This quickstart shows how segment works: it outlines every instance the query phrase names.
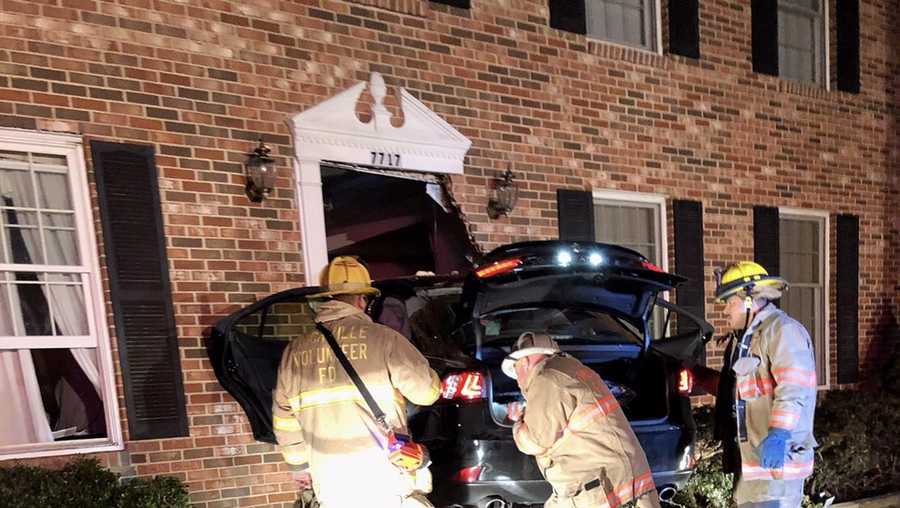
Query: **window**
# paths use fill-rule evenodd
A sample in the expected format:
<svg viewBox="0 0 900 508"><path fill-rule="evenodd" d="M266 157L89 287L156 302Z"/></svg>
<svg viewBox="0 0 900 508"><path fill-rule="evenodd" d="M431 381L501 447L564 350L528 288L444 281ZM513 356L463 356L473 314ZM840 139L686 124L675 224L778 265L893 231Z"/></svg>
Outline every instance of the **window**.
<svg viewBox="0 0 900 508"><path fill-rule="evenodd" d="M632 249L644 255L649 261L665 270L667 266L666 248L662 226L665 222L665 197L635 193L594 191L594 224L596 241L615 244ZM663 335L662 325L665 321L662 309L657 306L651 318L651 328L655 338Z"/></svg>
<svg viewBox="0 0 900 508"><path fill-rule="evenodd" d="M784 295L781 301L781 307L790 315L802 323L808 329L814 345L817 369L817 377L819 385L827 385L828 381L827 319L826 246L825 240L827 215L811 215L802 211L788 212L780 211L780 258L781 274L790 284L789 289Z"/></svg>
<svg viewBox="0 0 900 508"><path fill-rule="evenodd" d="M66 453L115 449L121 441L106 326L80 137L0 130L0 396L12 409L0 415L0 458L39 456Z"/></svg>
<svg viewBox="0 0 900 508"><path fill-rule="evenodd" d="M598 242L617 244L634 250L646 256L649 261L659 266L664 266L661 223L665 205L663 198L630 196L624 192L618 195L600 194L594 192L594 211L595 237Z"/></svg>
<svg viewBox="0 0 900 508"><path fill-rule="evenodd" d="M593 37L616 43L656 51L657 15L655 0L586 0L585 6L586 26L587 35Z"/></svg>
<svg viewBox="0 0 900 508"><path fill-rule="evenodd" d="M778 0L778 63L779 75L785 78L819 84L823 81L824 57L823 29L824 25L823 4L822 0Z"/></svg>

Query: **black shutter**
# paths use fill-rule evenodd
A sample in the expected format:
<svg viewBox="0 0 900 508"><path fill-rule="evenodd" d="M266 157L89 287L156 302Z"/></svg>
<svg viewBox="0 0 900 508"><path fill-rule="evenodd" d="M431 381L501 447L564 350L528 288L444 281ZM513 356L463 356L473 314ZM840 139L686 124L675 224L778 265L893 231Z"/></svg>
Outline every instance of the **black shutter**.
<svg viewBox="0 0 900 508"><path fill-rule="evenodd" d="M780 275L780 237L779 232L780 228L778 208L774 207L754 206L754 260L765 268L770 275Z"/></svg>
<svg viewBox="0 0 900 508"><path fill-rule="evenodd" d="M470 0L429 0L433 2L444 4L460 8L469 9L471 5Z"/></svg>
<svg viewBox="0 0 900 508"><path fill-rule="evenodd" d="M753 72L774 75L778 75L778 17L777 0L751 0L752 60Z"/></svg>
<svg viewBox="0 0 900 508"><path fill-rule="evenodd" d="M837 284L836 299L836 317L838 374L837 379L838 383L853 383L858 381L858 369L859 359L858 355L859 255L859 218L852 215L838 215L836 223L837 246L836 251L836 279Z"/></svg>
<svg viewBox="0 0 900 508"><path fill-rule="evenodd" d="M669 30L669 49L671 53L696 59L700 59L699 38L699 0L669 0L668 6Z"/></svg>
<svg viewBox="0 0 900 508"><path fill-rule="evenodd" d="M152 147L94 141L90 144L98 192L114 319L123 374L130 435L131 440L183 436L188 435L187 415L165 247L156 167Z"/></svg>
<svg viewBox="0 0 900 508"><path fill-rule="evenodd" d="M559 239L569 241L595 241L593 198L591 191L582 191L563 189L558 189L557 194Z"/></svg>
<svg viewBox="0 0 900 508"><path fill-rule="evenodd" d="M673 205L674 239L675 245L675 272L689 279L677 287L677 305L698 316L705 319L705 292L704 259L703 224L702 202L683 200L674 200ZM688 320L677 320L677 334L693 331L696 329ZM705 349L701 360L705 360Z"/></svg>
<svg viewBox="0 0 900 508"><path fill-rule="evenodd" d="M837 56L837 84L839 90L854 93L860 93L860 37L859 14L859 0L837 0L836 6Z"/></svg>
<svg viewBox="0 0 900 508"><path fill-rule="evenodd" d="M586 25L585 0L549 0L550 22L550 27L580 34L586 34Z"/></svg>

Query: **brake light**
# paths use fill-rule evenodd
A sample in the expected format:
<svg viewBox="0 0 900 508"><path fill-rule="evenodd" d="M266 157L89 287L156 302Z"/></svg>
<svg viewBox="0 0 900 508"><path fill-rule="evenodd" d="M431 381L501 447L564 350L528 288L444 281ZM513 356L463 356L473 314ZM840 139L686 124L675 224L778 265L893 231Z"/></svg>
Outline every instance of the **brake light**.
<svg viewBox="0 0 900 508"><path fill-rule="evenodd" d="M692 373L687 369L681 369L679 373L678 390L681 395L689 395L692 391L694 382Z"/></svg>
<svg viewBox="0 0 900 508"><path fill-rule="evenodd" d="M441 395L443 399L451 400L474 401L484 399L484 376L479 371L467 371L448 375L443 379Z"/></svg>
<svg viewBox="0 0 900 508"><path fill-rule="evenodd" d="M522 260L519 258L510 258L512 259L501 260L479 268L475 271L476 277L484 279L511 271L522 264Z"/></svg>
<svg viewBox="0 0 900 508"><path fill-rule="evenodd" d="M468 467L461 469L453 476L453 480L459 483L472 483L477 481L483 468L480 464L479 466L474 466Z"/></svg>
<svg viewBox="0 0 900 508"><path fill-rule="evenodd" d="M642 261L641 266L646 269L657 272L663 272L663 270L658 266L650 262L646 261Z"/></svg>

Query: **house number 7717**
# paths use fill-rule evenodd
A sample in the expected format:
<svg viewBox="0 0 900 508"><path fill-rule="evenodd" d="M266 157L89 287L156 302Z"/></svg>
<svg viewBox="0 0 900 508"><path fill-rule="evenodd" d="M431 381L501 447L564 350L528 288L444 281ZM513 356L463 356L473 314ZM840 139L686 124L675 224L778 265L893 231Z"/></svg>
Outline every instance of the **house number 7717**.
<svg viewBox="0 0 900 508"><path fill-rule="evenodd" d="M396 167L400 167L400 154L394 153L379 152L371 151L371 163L374 165L378 165Z"/></svg>

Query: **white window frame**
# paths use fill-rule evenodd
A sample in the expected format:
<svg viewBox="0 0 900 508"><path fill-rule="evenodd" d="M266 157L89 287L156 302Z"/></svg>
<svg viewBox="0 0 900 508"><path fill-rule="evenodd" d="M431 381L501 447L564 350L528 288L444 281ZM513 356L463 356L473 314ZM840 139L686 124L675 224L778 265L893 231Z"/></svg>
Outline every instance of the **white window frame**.
<svg viewBox="0 0 900 508"><path fill-rule="evenodd" d="M831 373L830 300L830 212L823 210L806 209L787 207L779 207L779 219L809 220L813 219L818 221L822 228L820 232L820 242L821 256L824 262L820 265L822 272L820 276L823 283L822 296L822 335L823 339L825 364L824 369L825 377L824 381L819 381L817 389L826 391L831 385ZM779 252L781 247L779 244Z"/></svg>
<svg viewBox="0 0 900 508"><path fill-rule="evenodd" d="M810 82L804 80L799 82L817 86L822 86L827 90L831 90L830 67L830 33L829 6L830 2L827 0L819 0L822 11L822 22L819 27L821 35L821 40L818 48L815 48L818 54L817 63L818 72L814 81ZM779 15L782 9L791 10L802 10L795 7L786 5L782 7L782 1L778 0L776 8L777 8ZM781 69L781 62L779 61L779 77L796 81L783 75ZM780 43L779 36L776 32L776 44L779 49L779 59L780 61Z"/></svg>
<svg viewBox="0 0 900 508"><path fill-rule="evenodd" d="M659 214L659 220L657 234L657 254L658 260L657 265L668 273L667 217L666 196L654 194L614 190L592 190L593 205L602 204L625 205L623 206L634 205L645 207L649 204L657 207Z"/></svg>
<svg viewBox="0 0 900 508"><path fill-rule="evenodd" d="M590 0L586 0L585 9L586 36L590 39L612 45L653 53L659 55L663 55L662 40L662 31L661 0L647 0L647 5L652 11L653 19L647 25L651 27L653 33L651 34L652 40L648 46L635 46L603 38L593 34L589 31L591 15L590 14Z"/></svg>
<svg viewBox="0 0 900 508"><path fill-rule="evenodd" d="M655 206L658 211L658 227L656 232L657 248L657 265L665 272L669 272L667 234L668 229L667 210L667 200L666 196L655 194L613 190L592 190L592 205L605 204L631 206L643 208L651 208L646 205ZM653 336L666 336L671 328L667 326L665 330L650 330ZM663 300L670 301L669 291L659 293ZM594 237L596 241L596 232Z"/></svg>
<svg viewBox="0 0 900 508"><path fill-rule="evenodd" d="M64 134L44 133L24 130L0 128L0 150L34 152L67 156L69 183L74 211L78 246L82 264L77 271L54 266L27 264L0 263L0 271L54 272L58 273L77 272L82 274L89 335L76 337L54 336L0 337L0 349L71 348L75 347L96 348L101 394L106 420L107 437L72 441L26 444L0 449L0 460L115 451L124 450L111 347L106 316L106 304L101 280L89 186L86 174L82 136Z"/></svg>

